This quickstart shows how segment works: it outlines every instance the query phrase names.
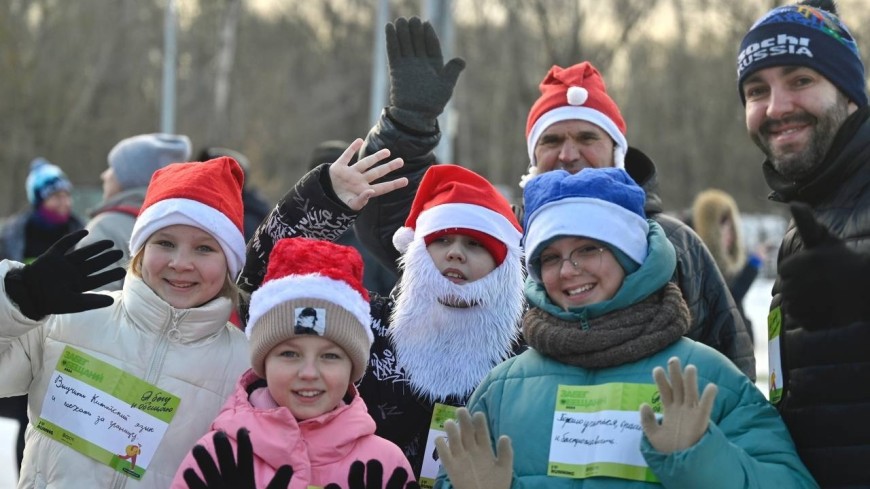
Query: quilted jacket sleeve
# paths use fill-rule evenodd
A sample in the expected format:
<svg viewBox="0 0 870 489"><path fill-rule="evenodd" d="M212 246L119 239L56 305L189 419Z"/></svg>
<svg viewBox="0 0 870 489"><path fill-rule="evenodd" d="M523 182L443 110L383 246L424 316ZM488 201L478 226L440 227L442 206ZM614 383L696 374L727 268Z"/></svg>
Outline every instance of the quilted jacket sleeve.
<svg viewBox="0 0 870 489"><path fill-rule="evenodd" d="M663 228L668 238L674 245L677 255L676 279L691 313L692 320L690 330L685 336L712 347L725 355L744 373L754 382L756 377L753 345L745 324L725 282L712 256L698 235L682 222L663 214L658 214L653 217Z"/></svg>

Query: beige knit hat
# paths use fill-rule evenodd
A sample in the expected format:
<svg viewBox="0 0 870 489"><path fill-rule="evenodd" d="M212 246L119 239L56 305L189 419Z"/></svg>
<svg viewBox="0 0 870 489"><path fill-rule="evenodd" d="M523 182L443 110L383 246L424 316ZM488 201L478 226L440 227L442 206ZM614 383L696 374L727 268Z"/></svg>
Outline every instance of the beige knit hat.
<svg viewBox="0 0 870 489"><path fill-rule="evenodd" d="M362 285L363 263L359 252L353 248L329 242L304 238L289 238L278 241L270 255L267 271L262 286L252 294L246 333L250 341L252 368L258 376L265 378L264 358L278 344L297 335L312 334L329 339L337 344L348 354L353 366L351 380L355 382L362 378L368 362L373 336L370 326L371 319L368 293Z"/></svg>

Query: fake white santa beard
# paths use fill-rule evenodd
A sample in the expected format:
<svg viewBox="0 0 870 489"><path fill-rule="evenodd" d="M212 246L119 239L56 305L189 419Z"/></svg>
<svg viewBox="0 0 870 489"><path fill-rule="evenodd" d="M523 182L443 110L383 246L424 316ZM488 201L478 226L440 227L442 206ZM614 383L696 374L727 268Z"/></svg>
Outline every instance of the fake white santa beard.
<svg viewBox="0 0 870 489"><path fill-rule="evenodd" d="M414 239L399 264L403 271L388 333L396 350L398 365L403 368L414 393L437 401L452 395L462 397L469 395L491 369L507 357L519 332L519 320L522 314L524 303L521 255L518 249L510 249L503 263L483 278L463 285L454 284L442 275L435 266L422 239ZM463 304L469 307L452 307L444 304Z"/></svg>

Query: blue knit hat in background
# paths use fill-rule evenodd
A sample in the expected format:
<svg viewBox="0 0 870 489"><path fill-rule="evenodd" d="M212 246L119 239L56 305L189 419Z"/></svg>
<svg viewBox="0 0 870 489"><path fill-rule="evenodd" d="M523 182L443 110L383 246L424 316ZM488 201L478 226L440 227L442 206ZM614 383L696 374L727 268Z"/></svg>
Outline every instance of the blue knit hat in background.
<svg viewBox="0 0 870 489"><path fill-rule="evenodd" d="M26 190L28 201L35 207L39 207L44 200L53 194L59 191L65 191L70 192L72 188L72 184L62 170L57 166L52 164L47 160L41 157L38 157L30 162L30 170L26 182Z"/></svg>
<svg viewBox="0 0 870 489"><path fill-rule="evenodd" d="M747 77L757 71L768 67L789 65L804 66L819 72L861 108L869 103L865 87L865 70L855 41L849 31L836 14L836 8L831 1L830 11L803 4L791 5L774 8L758 20L750 29L742 40L737 60L738 89L742 103L746 103L742 86Z"/></svg>
<svg viewBox="0 0 870 489"><path fill-rule="evenodd" d="M528 181L524 190L524 207L525 213L523 242L526 253L526 267L531 277L540 283L539 257L544 248L558 237L581 236L602 242L622 253L638 265L643 263L647 255L649 225L644 211L645 193L622 168L586 168L573 175L563 170L552 171L536 176Z"/></svg>
<svg viewBox="0 0 870 489"><path fill-rule="evenodd" d="M172 163L189 161L191 154L191 142L187 136L181 135L155 133L139 135L124 139L115 145L108 155L108 164L113 170L116 178L123 190L140 187L147 187L154 172Z"/></svg>

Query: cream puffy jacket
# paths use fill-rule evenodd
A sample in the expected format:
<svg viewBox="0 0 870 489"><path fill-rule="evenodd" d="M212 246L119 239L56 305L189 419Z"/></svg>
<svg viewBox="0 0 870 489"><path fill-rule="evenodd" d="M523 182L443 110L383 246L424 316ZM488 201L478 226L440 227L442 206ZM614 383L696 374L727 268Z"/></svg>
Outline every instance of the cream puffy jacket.
<svg viewBox="0 0 870 489"><path fill-rule="evenodd" d="M0 397L29 393L28 413L31 420L26 433L26 447L18 488L108 488L163 489L168 488L180 463L199 438L206 433L224 402L233 391L236 379L250 365L245 334L227 322L232 310L231 300L220 298L198 308L182 310L175 309L158 297L141 279L128 273L123 290L109 293L116 301L110 307L74 314L48 316L40 321L33 321L22 315L6 294L3 278L9 270L23 265L5 260L0 265L0 366ZM32 423L40 416L47 387L60 355L67 344L179 397L182 401L141 481L131 479L34 429Z"/></svg>

